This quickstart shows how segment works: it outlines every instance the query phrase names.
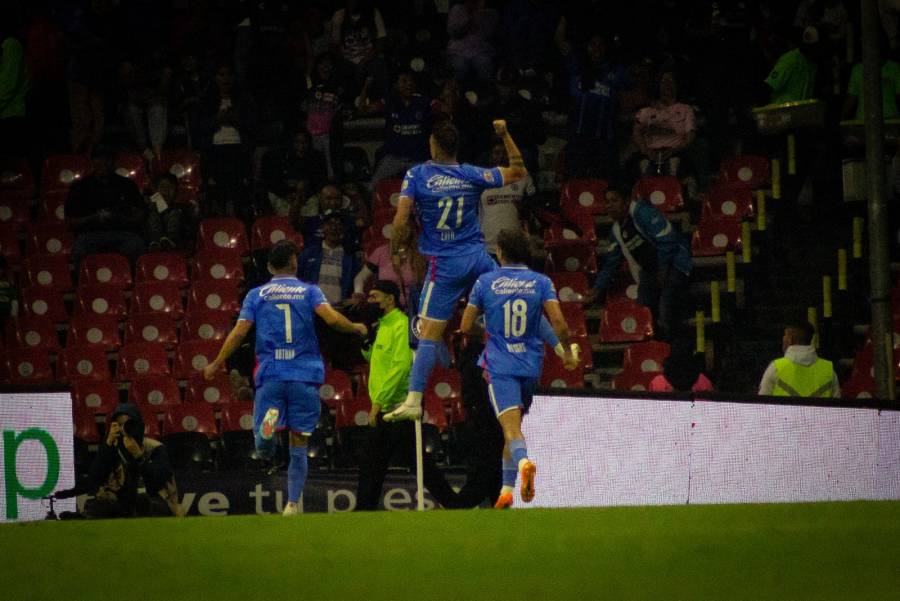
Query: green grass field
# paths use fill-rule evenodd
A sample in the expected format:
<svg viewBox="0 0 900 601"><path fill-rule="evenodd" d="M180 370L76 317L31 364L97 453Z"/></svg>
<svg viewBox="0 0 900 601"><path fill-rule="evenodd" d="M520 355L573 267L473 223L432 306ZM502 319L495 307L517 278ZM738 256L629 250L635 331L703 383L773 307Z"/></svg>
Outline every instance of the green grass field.
<svg viewBox="0 0 900 601"><path fill-rule="evenodd" d="M681 599L900 599L900 503L857 503L750 505L511 511L434 511L422 513L311 514L294 518L264 516L89 522L42 522L0 526L0 598L7 600L243 599L296 599L305 601L331 599L497 599Z"/></svg>

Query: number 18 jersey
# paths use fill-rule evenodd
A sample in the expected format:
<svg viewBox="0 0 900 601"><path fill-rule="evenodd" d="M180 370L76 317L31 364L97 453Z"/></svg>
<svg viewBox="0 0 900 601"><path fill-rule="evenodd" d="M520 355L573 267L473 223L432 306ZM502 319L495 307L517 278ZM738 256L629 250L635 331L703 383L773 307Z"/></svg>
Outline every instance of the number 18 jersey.
<svg viewBox="0 0 900 601"><path fill-rule="evenodd" d="M419 241L419 250L423 255L436 256L464 256L484 249L484 241L478 217L478 209L483 189L503 187L503 179L499 168L487 168L464 164L445 164L429 161L415 166L408 170L402 184L401 195L412 199L421 230Z"/></svg>
<svg viewBox="0 0 900 601"><path fill-rule="evenodd" d="M558 301L555 289L550 279L521 265L508 265L500 269L481 275L476 282L469 297L469 303L484 312L488 339L480 363L489 373L534 378L540 377L544 353L543 341L540 335L540 322L544 303L548 301Z"/></svg>
<svg viewBox="0 0 900 601"><path fill-rule="evenodd" d="M274 278L268 283L249 291L246 296L238 319L254 322L256 330L256 353L257 365L255 380L257 388L267 381L299 381L318 384L324 380L324 369L315 329L314 312L317 306L328 303L318 286L302 282L294 277L279 276Z"/></svg>

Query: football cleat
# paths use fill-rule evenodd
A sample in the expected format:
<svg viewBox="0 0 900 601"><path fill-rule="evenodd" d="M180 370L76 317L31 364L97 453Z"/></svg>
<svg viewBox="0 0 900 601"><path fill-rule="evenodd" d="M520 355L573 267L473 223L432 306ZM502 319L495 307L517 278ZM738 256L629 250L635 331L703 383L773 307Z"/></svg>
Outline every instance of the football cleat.
<svg viewBox="0 0 900 601"><path fill-rule="evenodd" d="M384 420L388 422L408 420L416 420L421 419L423 411L422 410L421 401L413 401L407 400L392 411L384 415Z"/></svg>
<svg viewBox="0 0 900 601"><path fill-rule="evenodd" d="M500 494L497 500L494 505L494 509L508 509L512 507L513 503L513 496L511 492L506 492Z"/></svg>
<svg viewBox="0 0 900 601"><path fill-rule="evenodd" d="M299 514L298 504L293 502L289 502L285 505L282 516L295 516Z"/></svg>
<svg viewBox="0 0 900 601"><path fill-rule="evenodd" d="M535 488L534 484L536 471L536 465L528 459L525 459L520 467L519 473L520 485L520 495L523 502L528 503L533 500L535 493Z"/></svg>
<svg viewBox="0 0 900 601"><path fill-rule="evenodd" d="M260 436L265 440L270 440L274 435L279 416L279 410L276 408L270 408L265 415L260 426Z"/></svg>

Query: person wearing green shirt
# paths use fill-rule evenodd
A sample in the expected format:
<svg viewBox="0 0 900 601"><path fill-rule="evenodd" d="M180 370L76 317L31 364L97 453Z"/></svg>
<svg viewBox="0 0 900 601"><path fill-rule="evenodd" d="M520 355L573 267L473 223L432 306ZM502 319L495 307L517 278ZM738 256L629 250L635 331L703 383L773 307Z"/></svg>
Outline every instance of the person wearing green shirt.
<svg viewBox="0 0 900 601"><path fill-rule="evenodd" d="M408 336L408 316L399 308L400 290L394 282L379 279L368 293L368 304L377 306L381 312L373 345L362 353L370 364L368 391L372 404L369 416L369 433L366 448L361 458L357 494L356 510L374 510L378 508L385 476L394 452L399 451L402 461L415 469L415 449L414 424L410 421L385 422L383 415L405 400L413 358ZM434 498L442 505L449 505L456 495L428 452L423 457L424 484Z"/></svg>
<svg viewBox="0 0 900 601"><path fill-rule="evenodd" d="M777 104L811 99L815 96L816 59L820 47L818 33L815 27L810 26L804 30L801 45L781 55L765 81L771 90L771 104Z"/></svg>
<svg viewBox="0 0 900 601"><path fill-rule="evenodd" d="M28 87L24 48L21 42L11 33L11 20L10 15L3 13L0 17L0 64L0 158L7 156L15 156L23 150L19 147L25 139L26 94Z"/></svg>
<svg viewBox="0 0 900 601"><path fill-rule="evenodd" d="M883 119L897 119L900 115L897 98L900 93L900 63L886 57L881 68L883 107ZM845 102L843 116L848 119L864 120L864 99L863 68L862 63L857 63L852 69L847 88L847 97Z"/></svg>

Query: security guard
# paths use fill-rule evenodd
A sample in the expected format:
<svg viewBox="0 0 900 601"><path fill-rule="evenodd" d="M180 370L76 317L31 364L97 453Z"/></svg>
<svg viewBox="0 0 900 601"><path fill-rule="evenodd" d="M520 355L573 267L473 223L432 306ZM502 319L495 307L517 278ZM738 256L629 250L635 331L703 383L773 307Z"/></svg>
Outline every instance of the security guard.
<svg viewBox="0 0 900 601"><path fill-rule="evenodd" d="M786 325L784 329L783 342L784 357L777 359L769 364L760 382L759 395L801 397L840 397L839 382L831 362L818 357L812 342L815 333L812 324L804 322Z"/></svg>

